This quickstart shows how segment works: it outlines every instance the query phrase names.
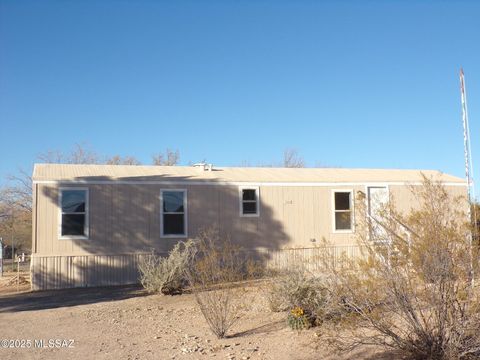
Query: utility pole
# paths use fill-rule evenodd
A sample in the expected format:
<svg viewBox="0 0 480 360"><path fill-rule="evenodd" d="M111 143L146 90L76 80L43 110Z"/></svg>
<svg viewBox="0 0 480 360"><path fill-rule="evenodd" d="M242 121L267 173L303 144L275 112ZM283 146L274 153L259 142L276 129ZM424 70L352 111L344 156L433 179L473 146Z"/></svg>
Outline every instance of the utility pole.
<svg viewBox="0 0 480 360"><path fill-rule="evenodd" d="M477 233L477 216L474 201L475 193L473 175L473 166L470 141L470 134L467 101L465 81L463 69L462 67L460 70L460 85L461 91L462 113L463 130L464 140L465 173L467 182L469 208L468 213L473 226L469 236L470 266L471 285L474 286L474 277L473 254L473 235Z"/></svg>

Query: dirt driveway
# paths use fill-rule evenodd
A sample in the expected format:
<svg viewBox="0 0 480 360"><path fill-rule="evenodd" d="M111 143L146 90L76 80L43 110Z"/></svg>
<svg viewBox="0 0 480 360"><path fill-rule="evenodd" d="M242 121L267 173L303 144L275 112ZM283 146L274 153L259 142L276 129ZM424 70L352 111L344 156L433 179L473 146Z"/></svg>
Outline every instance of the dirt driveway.
<svg viewBox="0 0 480 360"><path fill-rule="evenodd" d="M184 359L279 359L337 359L338 357L317 349L318 341L314 329L297 333L286 328L284 313L270 313L260 292L256 287L248 289L250 311L240 320L232 331L230 338L218 340L210 332L202 315L196 306L192 295L169 296L149 295L137 287L111 287L105 288L79 289L31 293L27 292L0 296L0 339L23 339L25 348L0 348L0 359ZM343 358L378 359L383 358L370 351L361 351ZM22 346L18 342L12 346ZM27 340L32 341L29 348Z"/></svg>

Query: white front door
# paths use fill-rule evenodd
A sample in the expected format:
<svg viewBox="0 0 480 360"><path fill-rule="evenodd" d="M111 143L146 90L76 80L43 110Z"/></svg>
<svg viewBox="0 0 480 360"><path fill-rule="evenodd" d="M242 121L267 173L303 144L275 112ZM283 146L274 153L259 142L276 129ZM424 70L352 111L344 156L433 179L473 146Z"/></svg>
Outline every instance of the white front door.
<svg viewBox="0 0 480 360"><path fill-rule="evenodd" d="M382 218L383 216L382 212L383 212L389 200L389 192L387 187L383 186L373 186L367 187L368 201L368 215L372 218L370 222L371 224L371 238L376 241L388 241L388 233L385 228L379 225L384 222Z"/></svg>

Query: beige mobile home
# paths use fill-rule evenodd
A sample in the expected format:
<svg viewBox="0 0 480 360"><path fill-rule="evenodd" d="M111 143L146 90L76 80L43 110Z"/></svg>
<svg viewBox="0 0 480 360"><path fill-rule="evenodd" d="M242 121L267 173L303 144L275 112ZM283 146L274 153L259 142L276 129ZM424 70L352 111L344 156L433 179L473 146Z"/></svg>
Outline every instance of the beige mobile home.
<svg viewBox="0 0 480 360"><path fill-rule="evenodd" d="M413 205L407 185L420 185L423 174L442 181L453 194L465 195L467 190L465 180L435 171L397 170L279 168L218 168L205 165L186 167L41 164L36 164L33 175L33 222L32 289L40 289L125 284L138 282L137 266L138 258L152 249L165 254L178 240L195 237L199 230L215 224L234 241L244 248L267 254L273 262L278 254L287 252L306 253L324 238L342 249L349 249L354 247L355 220L354 195L361 190L367 197L384 198L393 195L397 200L399 206L407 210Z"/></svg>

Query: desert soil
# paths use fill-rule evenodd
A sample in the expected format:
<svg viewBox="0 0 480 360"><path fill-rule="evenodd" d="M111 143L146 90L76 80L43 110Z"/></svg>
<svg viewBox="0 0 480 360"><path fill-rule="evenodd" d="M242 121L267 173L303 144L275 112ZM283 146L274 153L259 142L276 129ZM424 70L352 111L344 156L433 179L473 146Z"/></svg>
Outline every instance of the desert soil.
<svg viewBox="0 0 480 360"><path fill-rule="evenodd" d="M138 287L117 287L65 290L41 292L28 292L23 284L23 292L10 294L4 289L0 293L0 339L21 339L33 341L30 348L0 348L0 359L166 359L222 359L226 360L255 359L336 359L341 358L321 349L316 328L296 333L286 326L286 313L271 313L259 287L249 287L244 295L250 309L236 324L226 339L218 339L211 333L207 324L196 304L192 294L173 296L150 295ZM370 350L361 351L347 355L342 359L379 359L385 357ZM66 340L50 348L48 343L49 339ZM44 348L34 348L34 340L44 340ZM73 347L69 347L70 340L74 340Z"/></svg>

